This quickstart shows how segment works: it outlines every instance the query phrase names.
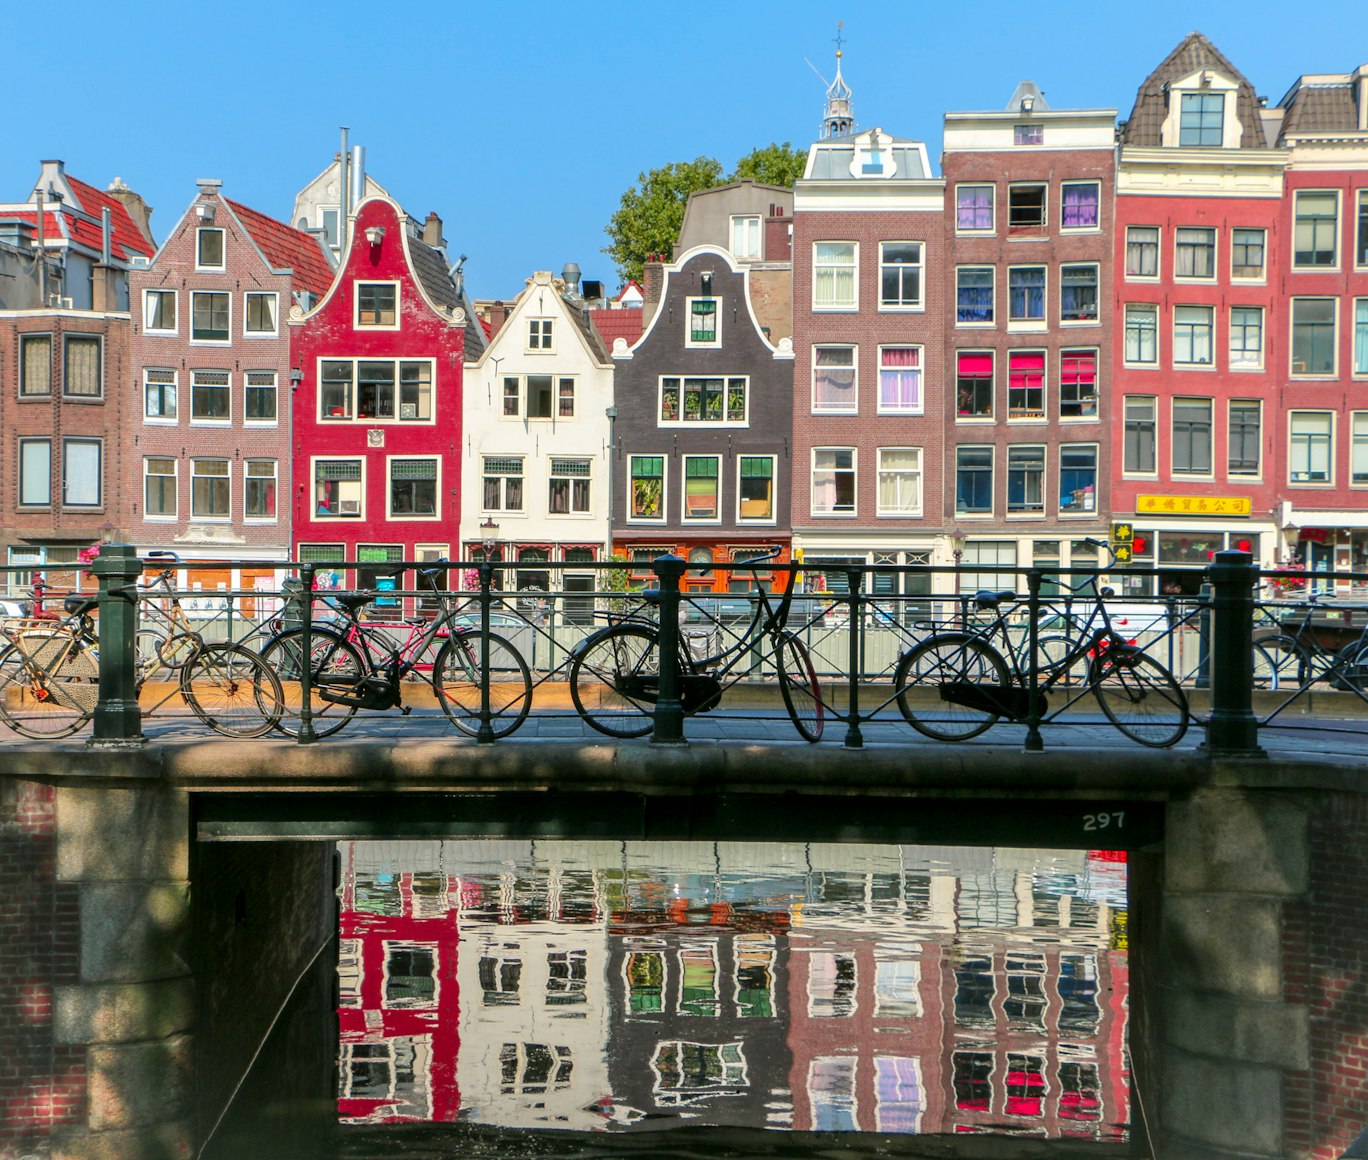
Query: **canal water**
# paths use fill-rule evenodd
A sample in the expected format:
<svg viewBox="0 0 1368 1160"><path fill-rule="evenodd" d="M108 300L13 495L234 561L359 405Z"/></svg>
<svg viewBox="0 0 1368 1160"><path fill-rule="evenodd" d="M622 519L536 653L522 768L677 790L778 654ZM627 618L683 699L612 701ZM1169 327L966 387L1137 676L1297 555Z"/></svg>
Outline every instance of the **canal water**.
<svg viewBox="0 0 1368 1160"><path fill-rule="evenodd" d="M1041 1141L1042 1155L1126 1144L1130 1135L1126 863L1114 852L823 844L456 841L341 843L338 938L299 990L215 1136L207 1156L373 1157L986 1155L987 1136ZM301 1086L299 1070L325 1026L330 1065Z"/></svg>

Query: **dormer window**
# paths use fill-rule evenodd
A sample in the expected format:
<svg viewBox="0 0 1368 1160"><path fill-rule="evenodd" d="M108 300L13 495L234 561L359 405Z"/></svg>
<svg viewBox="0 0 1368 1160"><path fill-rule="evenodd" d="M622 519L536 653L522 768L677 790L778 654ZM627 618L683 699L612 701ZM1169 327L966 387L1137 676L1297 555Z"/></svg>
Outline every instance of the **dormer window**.
<svg viewBox="0 0 1368 1160"><path fill-rule="evenodd" d="M1181 94L1179 146L1210 146L1219 147L1223 144L1225 94L1217 92L1189 92Z"/></svg>
<svg viewBox="0 0 1368 1160"><path fill-rule="evenodd" d="M528 323L528 337L527 350L532 351L544 351L549 352L554 350L554 319L531 319Z"/></svg>
<svg viewBox="0 0 1368 1160"><path fill-rule="evenodd" d="M224 230L220 228L200 227L197 232L197 251L196 264L198 269L209 269L222 270L225 264Z"/></svg>

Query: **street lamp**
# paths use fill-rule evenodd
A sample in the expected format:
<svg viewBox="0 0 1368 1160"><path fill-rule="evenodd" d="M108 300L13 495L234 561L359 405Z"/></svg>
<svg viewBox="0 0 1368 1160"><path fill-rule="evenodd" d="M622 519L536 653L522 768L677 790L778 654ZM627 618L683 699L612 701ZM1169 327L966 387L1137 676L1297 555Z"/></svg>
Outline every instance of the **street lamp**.
<svg viewBox="0 0 1368 1160"><path fill-rule="evenodd" d="M491 517L487 517L479 527L482 534L482 545L487 563L491 558L492 554L498 543L499 526Z"/></svg>

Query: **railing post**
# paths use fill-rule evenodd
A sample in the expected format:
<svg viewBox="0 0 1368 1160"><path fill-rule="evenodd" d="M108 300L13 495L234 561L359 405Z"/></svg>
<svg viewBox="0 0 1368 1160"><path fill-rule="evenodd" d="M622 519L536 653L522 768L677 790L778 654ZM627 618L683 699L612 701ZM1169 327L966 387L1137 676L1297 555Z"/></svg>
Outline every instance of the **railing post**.
<svg viewBox="0 0 1368 1160"><path fill-rule="evenodd" d="M300 726L296 741L301 744L314 743L318 740L312 724L312 628L314 591L316 568L314 564L308 563L301 566L300 575L302 589L300 596L300 606L302 614L301 635L301 667L299 678L301 699Z"/></svg>
<svg viewBox="0 0 1368 1160"><path fill-rule="evenodd" d="M1218 551L1207 571L1212 590L1211 664L1211 711L1207 725L1207 739L1199 750L1209 756L1266 756L1258 742L1258 722L1252 707L1254 585L1258 577L1250 553L1233 550Z"/></svg>
<svg viewBox="0 0 1368 1160"><path fill-rule="evenodd" d="M487 558L478 563L479 595L481 635L480 652L480 722L476 737L477 743L491 743L496 739L491 722L489 658L490 644L490 617L491 611L493 566Z"/></svg>
<svg viewBox="0 0 1368 1160"><path fill-rule="evenodd" d="M863 741L860 720L858 687L863 668L862 600L861 593L864 569L860 567L849 567L847 572L849 615L848 629L849 633L848 662L849 671L847 729L844 747L850 749L863 748Z"/></svg>
<svg viewBox="0 0 1368 1160"><path fill-rule="evenodd" d="M659 683L658 696L654 714L654 727L651 740L653 744L672 745L686 744L683 728L684 712L681 698L682 680L680 651L680 611L681 603L680 582L687 563L678 555L666 554L655 558L653 565L659 580L659 638L658 643Z"/></svg>
<svg viewBox="0 0 1368 1160"><path fill-rule="evenodd" d="M1040 730L1041 719L1039 699L1039 654L1038 650L1040 599L1043 574L1041 568L1031 568L1027 574L1028 587L1027 668L1027 685L1028 703L1026 720L1027 730L1024 746L1025 752L1043 752L1044 746Z"/></svg>
<svg viewBox="0 0 1368 1160"><path fill-rule="evenodd" d="M143 568L132 545L103 543L92 566L98 581L99 637L98 699L94 712L92 746L116 747L142 744L146 741L141 728L142 717L138 699L135 638L139 610L136 584Z"/></svg>

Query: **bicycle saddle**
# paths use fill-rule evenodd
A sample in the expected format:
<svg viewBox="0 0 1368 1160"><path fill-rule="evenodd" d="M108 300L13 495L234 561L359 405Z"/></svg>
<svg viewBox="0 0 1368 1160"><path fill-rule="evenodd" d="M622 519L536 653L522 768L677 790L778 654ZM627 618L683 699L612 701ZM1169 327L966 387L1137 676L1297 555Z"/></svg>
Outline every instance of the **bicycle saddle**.
<svg viewBox="0 0 1368 1160"><path fill-rule="evenodd" d="M334 593L329 595L328 599L334 601L350 611L357 611L373 600L374 596L369 593Z"/></svg>
<svg viewBox="0 0 1368 1160"><path fill-rule="evenodd" d="M65 597L63 604L65 612L70 615L85 615L95 610L98 604L97 597L74 595Z"/></svg>
<svg viewBox="0 0 1368 1160"><path fill-rule="evenodd" d="M980 590L975 593L975 607L982 610L996 609L1000 603L1014 601L1018 598L1013 591L1007 590L1002 591Z"/></svg>

